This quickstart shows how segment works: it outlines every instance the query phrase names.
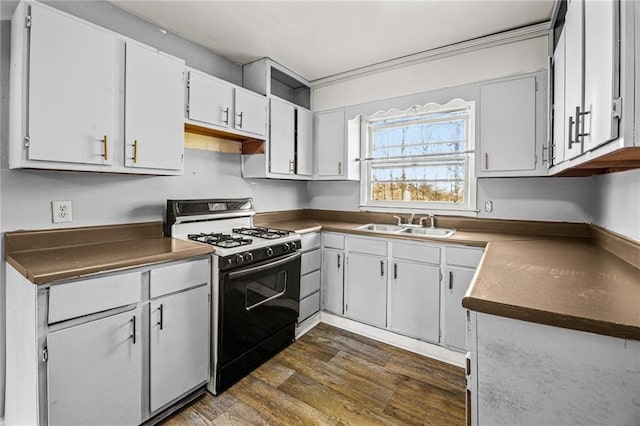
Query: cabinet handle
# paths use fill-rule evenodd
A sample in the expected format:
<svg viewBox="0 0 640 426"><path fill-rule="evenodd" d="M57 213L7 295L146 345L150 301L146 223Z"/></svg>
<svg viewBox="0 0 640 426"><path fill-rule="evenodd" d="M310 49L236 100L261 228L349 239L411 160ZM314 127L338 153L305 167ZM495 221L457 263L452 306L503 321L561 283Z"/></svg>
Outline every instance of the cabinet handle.
<svg viewBox="0 0 640 426"><path fill-rule="evenodd" d="M295 160L290 160L289 163L289 172L291 173L295 173Z"/></svg>
<svg viewBox="0 0 640 426"><path fill-rule="evenodd" d="M243 112L238 113L240 114L236 114L240 119L238 124L238 128L242 128L243 124Z"/></svg>
<svg viewBox="0 0 640 426"><path fill-rule="evenodd" d="M451 271L449 271L449 287L448 285L449 290L452 290L453 286L453 272Z"/></svg>
<svg viewBox="0 0 640 426"><path fill-rule="evenodd" d="M158 325L160 326L160 330L163 330L163 304L160 304L159 308L158 309L160 314L160 318L157 324Z"/></svg>
<svg viewBox="0 0 640 426"><path fill-rule="evenodd" d="M397 263L394 263L394 279L397 279L398 275L398 267Z"/></svg>
<svg viewBox="0 0 640 426"><path fill-rule="evenodd" d="M382 261L380 261L380 275L383 276L384 276L384 262Z"/></svg>
<svg viewBox="0 0 640 426"><path fill-rule="evenodd" d="M132 337L132 344L136 344L136 316L133 316L130 321L131 323L132 321L132 327L133 331L130 337L131 339Z"/></svg>
<svg viewBox="0 0 640 426"><path fill-rule="evenodd" d="M225 118L223 120L224 124L227 125L229 124L229 107L226 107L223 111L225 114Z"/></svg>
<svg viewBox="0 0 640 426"><path fill-rule="evenodd" d="M578 137L584 138L584 136L588 136L590 134L588 133L584 133L585 121L584 119L580 121L580 117L583 116L587 115L591 112L585 111L581 112L580 107L576 107L576 142L578 142ZM581 128L579 125L581 122Z"/></svg>
<svg viewBox="0 0 640 426"><path fill-rule="evenodd" d="M103 141L104 151L103 155L102 155L104 158L104 160L108 160L108 140L107 135L104 135Z"/></svg>
<svg viewBox="0 0 640 426"><path fill-rule="evenodd" d="M134 164L137 163L138 140L134 140L133 147L133 155L132 159Z"/></svg>
<svg viewBox="0 0 640 426"><path fill-rule="evenodd" d="M579 143L580 131L579 133L580 113L580 108L578 105L576 108L575 123L575 128L574 126L575 131L575 134L574 143Z"/></svg>
<svg viewBox="0 0 640 426"><path fill-rule="evenodd" d="M574 142L572 139L572 135L573 131L574 121L572 116L569 116L568 121L568 147L571 148Z"/></svg>
<svg viewBox="0 0 640 426"><path fill-rule="evenodd" d="M487 153L484 154L485 166L485 170L489 170L489 154Z"/></svg>
<svg viewBox="0 0 640 426"><path fill-rule="evenodd" d="M340 269L341 267L341 255L339 254L337 254L337 268Z"/></svg>
<svg viewBox="0 0 640 426"><path fill-rule="evenodd" d="M341 175L342 173L342 162L338 162L338 175Z"/></svg>

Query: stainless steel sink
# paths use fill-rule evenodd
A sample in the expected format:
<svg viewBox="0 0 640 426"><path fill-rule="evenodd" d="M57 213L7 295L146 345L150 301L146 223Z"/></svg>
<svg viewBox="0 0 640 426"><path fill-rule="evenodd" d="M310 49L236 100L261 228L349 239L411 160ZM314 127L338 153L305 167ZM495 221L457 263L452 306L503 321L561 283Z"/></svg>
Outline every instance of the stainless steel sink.
<svg viewBox="0 0 640 426"><path fill-rule="evenodd" d="M410 227L400 230L399 233L412 234L426 236L431 237L448 238L452 236L456 231L455 229L433 227L435 228L425 227Z"/></svg>
<svg viewBox="0 0 640 426"><path fill-rule="evenodd" d="M392 233L396 233L405 229L405 227L391 224L376 224L370 223L372 224L368 224L356 227L355 229L360 230L379 232Z"/></svg>
<svg viewBox="0 0 640 426"><path fill-rule="evenodd" d="M392 234L410 234L420 236L442 238L449 238L457 231L454 229L433 227L435 228L423 227L416 225L404 225L382 224L369 223L371 224L362 225L355 228L357 230L362 230L369 231Z"/></svg>

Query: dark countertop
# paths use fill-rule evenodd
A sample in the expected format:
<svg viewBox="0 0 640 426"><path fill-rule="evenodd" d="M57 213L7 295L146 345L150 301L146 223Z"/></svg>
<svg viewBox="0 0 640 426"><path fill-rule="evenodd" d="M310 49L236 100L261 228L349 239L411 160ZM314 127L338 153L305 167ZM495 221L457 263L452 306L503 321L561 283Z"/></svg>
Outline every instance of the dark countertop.
<svg viewBox="0 0 640 426"><path fill-rule="evenodd" d="M521 320L617 337L640 340L640 269L625 261L598 245L595 238L528 234L466 230L460 230L450 238L432 238L355 230L361 223L344 222L325 220L298 219L266 222L262 225L304 233L323 230L358 235L448 244L458 244L485 247L485 252L476 274L462 302L463 307L474 311ZM638 243L617 241L625 245L625 255L638 250ZM608 239L619 237L609 234Z"/></svg>
<svg viewBox="0 0 640 426"><path fill-rule="evenodd" d="M59 280L76 278L128 268L184 259L213 253L213 247L205 244L162 237L162 222L149 224L114 226L113 230L107 229L109 236L118 235L117 241L108 241L109 237L104 240L95 239L96 234L102 235L107 227L75 228L61 230L6 233L6 251L5 260L30 281L35 284L48 284Z"/></svg>

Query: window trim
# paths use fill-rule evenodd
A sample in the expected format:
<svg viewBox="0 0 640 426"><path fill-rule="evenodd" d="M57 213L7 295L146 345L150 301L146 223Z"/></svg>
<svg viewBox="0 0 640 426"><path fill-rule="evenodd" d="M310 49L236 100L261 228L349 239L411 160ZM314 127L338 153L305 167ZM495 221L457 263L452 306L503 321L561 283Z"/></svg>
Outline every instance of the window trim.
<svg viewBox="0 0 640 426"><path fill-rule="evenodd" d="M477 177L475 171L475 142L476 136L475 101L467 101L457 98L443 105L435 103L429 103L422 106L416 105L405 110L393 109L386 111L380 111L372 115L360 117L361 140L360 195L360 211L395 212L403 212L426 211L439 214L452 214L468 216L477 216L476 196L477 190ZM461 155L468 155L465 170L466 175L465 184L466 202L462 204L442 202L392 201L376 201L370 199L372 161L370 149L371 139L369 121L378 121L383 119L450 111L464 109L469 111L467 121L468 144L463 154L446 154L438 157L446 158Z"/></svg>

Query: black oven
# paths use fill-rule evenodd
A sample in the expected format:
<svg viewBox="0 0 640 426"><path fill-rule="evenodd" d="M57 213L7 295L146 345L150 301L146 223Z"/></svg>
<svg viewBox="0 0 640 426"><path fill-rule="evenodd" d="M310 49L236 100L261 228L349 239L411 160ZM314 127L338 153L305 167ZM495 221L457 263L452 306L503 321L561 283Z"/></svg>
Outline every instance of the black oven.
<svg viewBox="0 0 640 426"><path fill-rule="evenodd" d="M215 386L216 394L227 388L295 340L295 326L299 310L301 252L293 252L280 257L219 272L218 317L216 344L215 376Z"/></svg>

